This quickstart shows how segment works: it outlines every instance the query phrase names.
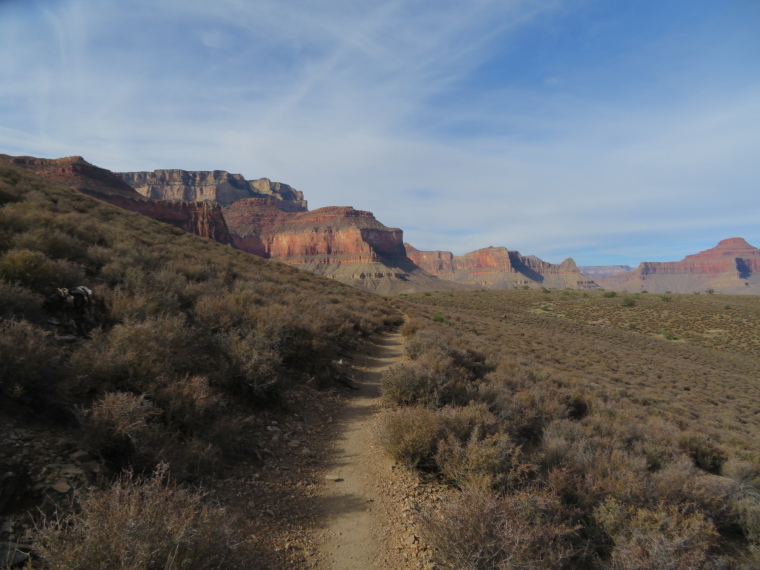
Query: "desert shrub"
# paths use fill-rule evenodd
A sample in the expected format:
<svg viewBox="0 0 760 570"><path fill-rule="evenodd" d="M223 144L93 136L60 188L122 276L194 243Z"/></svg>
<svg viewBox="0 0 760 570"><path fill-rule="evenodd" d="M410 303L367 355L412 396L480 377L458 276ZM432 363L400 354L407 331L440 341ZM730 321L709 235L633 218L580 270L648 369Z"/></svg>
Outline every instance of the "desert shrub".
<svg viewBox="0 0 760 570"><path fill-rule="evenodd" d="M484 403L471 402L465 406L446 407L440 410L438 415L441 422L441 431L445 434L451 434L461 442L467 442L476 430L481 437L498 433L501 428L498 418L492 413Z"/></svg>
<svg viewBox="0 0 760 570"><path fill-rule="evenodd" d="M445 567L466 570L526 568L566 568L577 559L580 551L575 528L566 522L561 505L557 498L543 493L526 491L503 497L478 489L466 489L457 494L436 513L423 515L422 522L423 535L435 550L436 559Z"/></svg>
<svg viewBox="0 0 760 570"><path fill-rule="evenodd" d="M602 296L608 298L612 298L617 296L617 292L613 291L605 291Z"/></svg>
<svg viewBox="0 0 760 570"><path fill-rule="evenodd" d="M164 412L164 420L167 426L185 433L193 433L203 430L226 411L227 402L221 395L213 389L207 377L202 375L189 375L161 386L155 396L156 403Z"/></svg>
<svg viewBox="0 0 760 570"><path fill-rule="evenodd" d="M463 443L452 434L439 442L435 460L440 470L448 480L459 487L476 487L486 489L505 489L523 481L531 470L531 466L521 463L520 448L505 434L495 434L482 437L476 427L468 441Z"/></svg>
<svg viewBox="0 0 760 570"><path fill-rule="evenodd" d="M427 352L438 350L445 352L451 343L451 339L439 331L427 328L416 330L412 338L407 341L405 345L405 350L408 356L413 360L418 358Z"/></svg>
<svg viewBox="0 0 760 570"><path fill-rule="evenodd" d="M218 382L219 387L232 396L242 401L254 404L272 403L279 399L283 386L284 372L282 356L278 349L275 339L250 331L243 335L231 333L218 336L218 349L225 359L228 367Z"/></svg>
<svg viewBox="0 0 760 570"><path fill-rule="evenodd" d="M661 295L660 298L663 302L670 302L672 301L672 297L671 296L666 294L667 295Z"/></svg>
<svg viewBox="0 0 760 570"><path fill-rule="evenodd" d="M419 330L424 326L421 320L414 318L409 318L405 323L400 326L399 331L404 337L411 337Z"/></svg>
<svg viewBox="0 0 760 570"><path fill-rule="evenodd" d="M445 322L445 318L440 314L435 314L432 319L434 322L438 322L441 323Z"/></svg>
<svg viewBox="0 0 760 570"><path fill-rule="evenodd" d="M621 303L623 307L632 307L636 305L636 301L635 298L629 296L625 296L627 297L624 297Z"/></svg>
<svg viewBox="0 0 760 570"><path fill-rule="evenodd" d="M434 459L440 422L436 412L423 408L403 408L388 413L383 419L380 431L381 441L387 453L396 460L402 462L411 467L432 468L435 464Z"/></svg>
<svg viewBox="0 0 760 570"><path fill-rule="evenodd" d="M103 395L88 408L79 409L80 420L83 430L85 444L90 450L104 458L108 463L119 468L135 466L141 470L149 469L158 463L162 447L169 444L158 422L161 411L144 396L121 392L114 392Z"/></svg>
<svg viewBox="0 0 760 570"><path fill-rule="evenodd" d="M708 551L716 541L717 535L713 524L701 514L693 511L688 505L672 505L660 504L651 509L625 505L615 498L609 498L594 511L594 519L610 537L614 545L610 560L610 566L615 569L626 570L653 568L663 568L672 569L704 567Z"/></svg>
<svg viewBox="0 0 760 570"><path fill-rule="evenodd" d="M39 321L44 315L42 308L44 300L43 296L32 292L29 289L0 280L0 318L9 319L24 319L32 321Z"/></svg>
<svg viewBox="0 0 760 570"><path fill-rule="evenodd" d="M59 518L46 519L39 527L39 537L36 546L44 560L61 570L99 570L103 568L120 568L134 570L197 569L237 568L240 561L234 559L232 553L236 541L231 516L222 509L207 504L199 492L180 488L167 481L165 467L146 479L124 474L109 489L88 491L79 497L79 507L77 511Z"/></svg>
<svg viewBox="0 0 760 570"><path fill-rule="evenodd" d="M82 264L88 260L87 245L76 237L62 231L49 228L36 228L36 229L15 235L12 241L12 247L17 250L29 250L41 252L53 259L68 259Z"/></svg>
<svg viewBox="0 0 760 570"><path fill-rule="evenodd" d="M695 434L685 434L679 442L680 448L691 457L697 467L710 473L719 474L723 465L728 458L727 452L715 443L715 442L704 436Z"/></svg>
<svg viewBox="0 0 760 570"><path fill-rule="evenodd" d="M383 398L388 404L405 406L419 404L425 404L433 399L434 389L430 376L422 373L417 366L406 363L402 363L391 366L382 373L381 393Z"/></svg>
<svg viewBox="0 0 760 570"><path fill-rule="evenodd" d="M23 249L19 250L9 250L0 257L0 277L6 281L19 284L29 288L36 292L45 292L58 287L76 287L84 282L85 276L83 269L77 264L64 260L53 261L41 252Z"/></svg>
<svg viewBox="0 0 760 570"><path fill-rule="evenodd" d="M6 397L13 397L31 403L37 404L56 400L58 395L56 391L58 385L66 376L66 369L63 363L64 354L60 347L56 344L52 334L26 321L0 321L0 392Z"/></svg>
<svg viewBox="0 0 760 570"><path fill-rule="evenodd" d="M189 374L196 370L208 347L198 341L197 332L188 327L183 316L166 316L117 325L109 331L95 331L91 340L73 355L71 362L81 373L80 381L84 383L83 389L95 388L99 392L114 390L148 392L155 389L156 381L163 377L169 379L177 375Z"/></svg>

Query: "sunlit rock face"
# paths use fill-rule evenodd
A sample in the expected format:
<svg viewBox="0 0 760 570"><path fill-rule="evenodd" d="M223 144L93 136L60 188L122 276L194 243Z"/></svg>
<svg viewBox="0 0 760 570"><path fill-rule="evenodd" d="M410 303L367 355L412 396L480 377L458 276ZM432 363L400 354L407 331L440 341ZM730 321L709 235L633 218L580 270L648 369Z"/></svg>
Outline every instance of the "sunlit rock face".
<svg viewBox="0 0 760 570"><path fill-rule="evenodd" d="M533 256L523 256L518 252L502 247L488 247L457 256L447 251L420 251L409 244L405 244L407 254L412 261L427 271L444 279L464 284L495 289L525 286L541 286L561 288L588 289L598 288L594 281L582 274L570 257L560 264L551 264Z"/></svg>
<svg viewBox="0 0 760 570"><path fill-rule="evenodd" d="M635 270L597 279L598 283L606 288L621 290L626 289L633 291L644 289L651 292L661 292L688 293L709 290L728 293L760 293L760 251L742 238L730 238L721 241L714 247L696 254L686 256L683 260L674 262L642 262Z"/></svg>
<svg viewBox="0 0 760 570"><path fill-rule="evenodd" d="M189 171L174 169L176 170L157 170L150 172L128 172L119 174L125 182L143 196L155 199L170 200L201 201L208 200L217 202L224 206L246 198L266 198L274 202L280 210L293 212L306 211L307 205L302 192L295 190L291 186L264 178L253 180L246 180L241 174L234 174L224 171Z"/></svg>

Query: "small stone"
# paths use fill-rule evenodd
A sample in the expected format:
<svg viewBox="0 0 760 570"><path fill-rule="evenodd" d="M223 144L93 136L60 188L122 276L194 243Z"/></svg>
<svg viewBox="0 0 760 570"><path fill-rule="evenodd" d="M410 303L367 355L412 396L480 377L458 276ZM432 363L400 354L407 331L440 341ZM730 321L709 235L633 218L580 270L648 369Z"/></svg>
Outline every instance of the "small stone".
<svg viewBox="0 0 760 570"><path fill-rule="evenodd" d="M337 475L333 474L328 474L324 476L326 480L334 482L340 482L344 480L343 478Z"/></svg>
<svg viewBox="0 0 760 570"><path fill-rule="evenodd" d="M89 454L86 450L79 450L69 455L69 460L73 462L81 461L82 462L86 462L91 460L91 456Z"/></svg>
<svg viewBox="0 0 760 570"><path fill-rule="evenodd" d="M59 493L68 493L71 489L71 487L65 479L60 479L50 486L52 489Z"/></svg>
<svg viewBox="0 0 760 570"><path fill-rule="evenodd" d="M288 447L295 449L296 448L300 446L300 441L296 440L290 440L288 443Z"/></svg>

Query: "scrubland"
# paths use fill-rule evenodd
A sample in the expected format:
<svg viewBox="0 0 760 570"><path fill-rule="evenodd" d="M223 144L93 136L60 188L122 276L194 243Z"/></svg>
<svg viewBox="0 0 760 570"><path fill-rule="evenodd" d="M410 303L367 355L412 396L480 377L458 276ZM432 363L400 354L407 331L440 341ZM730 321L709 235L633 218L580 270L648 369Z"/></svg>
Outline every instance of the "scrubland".
<svg viewBox="0 0 760 570"><path fill-rule="evenodd" d="M400 297L397 302L410 318L401 330L407 337L408 362L391 368L383 378L383 395L389 406L381 438L391 456L451 486L451 499L445 507L422 514L423 529L444 568L757 568L760 564L760 403L757 362L760 298L722 295L658 295L599 292L512 290L428 293Z"/></svg>
<svg viewBox="0 0 760 570"><path fill-rule="evenodd" d="M384 299L274 262L269 262L112 206L9 166L0 169L0 412L49 420L76 430L82 445L122 477L105 481L102 488L77 494L76 508L49 514L40 527L41 566L54 562L55 568L224 568L256 566L235 554L235 530L217 506L205 502L201 482L222 473L241 458L250 459L258 448L251 431L262 411L278 409L287 390L304 386L322 389L342 379L335 360L363 337L399 322L400 316ZM64 311L51 312L45 298L59 288L83 285L95 292L93 307L84 316Z"/></svg>

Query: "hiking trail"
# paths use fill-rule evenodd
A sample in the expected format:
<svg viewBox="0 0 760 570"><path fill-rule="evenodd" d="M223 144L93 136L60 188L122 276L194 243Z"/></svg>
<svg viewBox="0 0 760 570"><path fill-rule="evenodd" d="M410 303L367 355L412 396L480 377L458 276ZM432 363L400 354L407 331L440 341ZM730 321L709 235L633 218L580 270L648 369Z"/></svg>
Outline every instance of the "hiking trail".
<svg viewBox="0 0 760 570"><path fill-rule="evenodd" d="M403 502L399 498L400 488L409 481L400 481L403 475L381 448L377 433L377 425L380 418L380 388L382 372L402 359L402 341L399 332L378 335L369 343L366 351L356 355L354 363L356 391L336 417L336 438L324 467L324 474L320 491L321 520L317 538L319 557L318 569L331 570L390 568L426 568L427 564L417 557L417 552L408 553L410 547L416 547L417 537L408 533L408 527L399 521L408 515L397 512L403 508Z"/></svg>

